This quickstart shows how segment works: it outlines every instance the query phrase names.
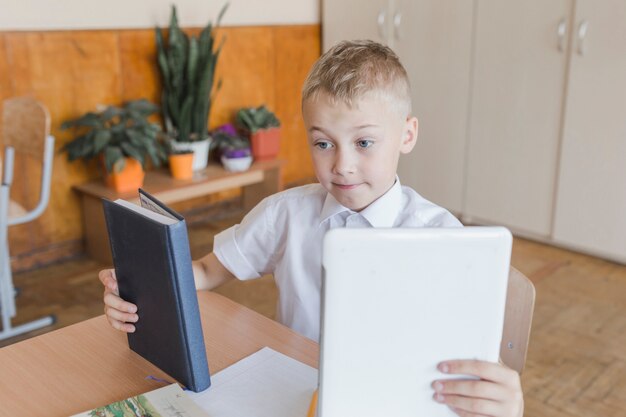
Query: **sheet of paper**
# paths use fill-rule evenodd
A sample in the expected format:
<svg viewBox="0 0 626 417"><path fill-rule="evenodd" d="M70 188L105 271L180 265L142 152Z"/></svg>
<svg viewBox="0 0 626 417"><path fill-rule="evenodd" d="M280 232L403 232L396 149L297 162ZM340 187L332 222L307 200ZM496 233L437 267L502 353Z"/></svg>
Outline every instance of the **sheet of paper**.
<svg viewBox="0 0 626 417"><path fill-rule="evenodd" d="M179 417L208 417L183 391L177 384L172 384L165 387L132 397L73 416L74 417L115 416L140 416Z"/></svg>
<svg viewBox="0 0 626 417"><path fill-rule="evenodd" d="M212 417L306 417L312 395L318 384L318 370L266 347L211 376L212 383L210 388L200 393L186 392L196 403Z"/></svg>

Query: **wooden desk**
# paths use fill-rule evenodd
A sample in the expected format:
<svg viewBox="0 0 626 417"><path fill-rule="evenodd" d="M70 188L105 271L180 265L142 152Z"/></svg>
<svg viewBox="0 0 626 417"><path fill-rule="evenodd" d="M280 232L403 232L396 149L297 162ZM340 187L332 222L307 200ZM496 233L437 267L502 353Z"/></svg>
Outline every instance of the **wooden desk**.
<svg viewBox="0 0 626 417"><path fill-rule="evenodd" d="M244 209L248 211L265 197L282 190L281 175L281 168L284 161L276 160L254 163L248 171L233 173L226 171L219 165L210 165L204 170L195 172L193 178L188 180L176 180L165 170L154 170L146 173L144 184L142 188L166 204L182 201L238 187L242 187ZM138 196L136 192L124 193L117 193L113 189L106 187L102 181L98 180L74 187L76 191L80 193L81 199L85 235L86 251L91 258L107 264L112 264L111 255L103 212L101 199L106 198L110 200L114 200L119 198L138 203Z"/></svg>
<svg viewBox="0 0 626 417"><path fill-rule="evenodd" d="M161 387L164 384L145 379L148 375L175 381L128 348L126 336L110 327L103 316L89 320L0 349L0 415L13 417L24 416L65 416L87 410ZM284 326L254 312L215 293L201 290L198 294L208 360L211 373L215 373L266 346L314 367L318 366L318 344L296 333Z"/></svg>

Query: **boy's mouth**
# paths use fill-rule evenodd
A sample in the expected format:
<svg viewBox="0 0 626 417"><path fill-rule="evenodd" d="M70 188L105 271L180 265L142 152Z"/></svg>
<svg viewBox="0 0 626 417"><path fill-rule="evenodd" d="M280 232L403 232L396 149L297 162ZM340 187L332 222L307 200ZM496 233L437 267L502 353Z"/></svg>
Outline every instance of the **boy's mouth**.
<svg viewBox="0 0 626 417"><path fill-rule="evenodd" d="M350 190L358 187L361 184L343 184L333 183L334 186L342 190Z"/></svg>

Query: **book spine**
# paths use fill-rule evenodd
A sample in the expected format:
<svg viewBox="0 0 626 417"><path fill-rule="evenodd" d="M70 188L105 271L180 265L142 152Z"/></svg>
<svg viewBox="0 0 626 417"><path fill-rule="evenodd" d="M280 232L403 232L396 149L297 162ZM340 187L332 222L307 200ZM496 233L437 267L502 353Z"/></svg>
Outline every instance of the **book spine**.
<svg viewBox="0 0 626 417"><path fill-rule="evenodd" d="M204 390L210 386L210 379L203 334L194 279L186 224L184 220L167 227L167 232L170 236L168 248L171 252L169 255L172 260L173 275L175 278L173 284L178 307L180 311L182 335L188 342L183 345L187 346L187 360L185 361L189 368L192 384L188 388L196 392ZM192 352L198 352L195 356Z"/></svg>

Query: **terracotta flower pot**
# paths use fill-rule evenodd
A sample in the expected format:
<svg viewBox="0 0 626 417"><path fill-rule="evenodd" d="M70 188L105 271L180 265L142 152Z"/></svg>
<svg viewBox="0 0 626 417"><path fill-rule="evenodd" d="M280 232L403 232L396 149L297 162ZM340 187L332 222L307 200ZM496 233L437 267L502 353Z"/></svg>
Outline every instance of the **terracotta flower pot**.
<svg viewBox="0 0 626 417"><path fill-rule="evenodd" d="M252 153L254 160L259 161L275 159L279 152L280 146L280 127L274 127L267 129L262 129L250 134L250 138Z"/></svg>
<svg viewBox="0 0 626 417"><path fill-rule="evenodd" d="M193 170L196 171L204 169L207 167L210 147L212 139L211 137L207 137L206 139L198 141L192 142L185 142L171 141L170 144L173 150L178 151L192 151L194 156L193 161Z"/></svg>
<svg viewBox="0 0 626 417"><path fill-rule="evenodd" d="M192 178L193 174L193 169L194 153L189 153L185 154L173 154L168 157L169 161L170 171L172 175L175 179L188 179Z"/></svg>
<svg viewBox="0 0 626 417"><path fill-rule="evenodd" d="M106 173L105 180L106 185L114 189L116 192L121 193L135 191L143 185L145 173L140 162L133 158L125 157L125 166L121 171L117 172L115 170L115 166L111 173Z"/></svg>

